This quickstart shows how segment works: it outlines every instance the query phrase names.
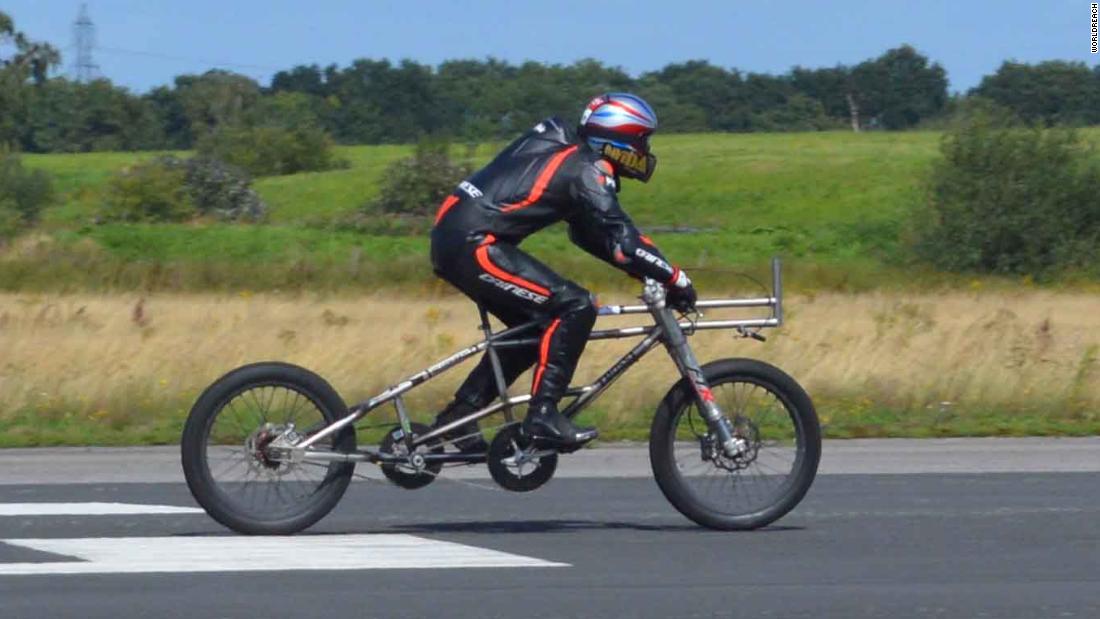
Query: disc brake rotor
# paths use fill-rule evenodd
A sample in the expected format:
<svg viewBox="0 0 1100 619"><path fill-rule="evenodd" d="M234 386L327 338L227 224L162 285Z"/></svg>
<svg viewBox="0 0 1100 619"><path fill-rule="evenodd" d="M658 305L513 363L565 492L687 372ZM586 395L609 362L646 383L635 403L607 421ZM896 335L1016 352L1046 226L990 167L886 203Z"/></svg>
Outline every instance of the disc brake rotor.
<svg viewBox="0 0 1100 619"><path fill-rule="evenodd" d="M270 423L265 423L245 439L244 446L245 451L248 455L248 465L252 470L270 477L281 477L294 469L296 465L288 460L284 460L273 458L269 450L270 445L287 430L282 426Z"/></svg>

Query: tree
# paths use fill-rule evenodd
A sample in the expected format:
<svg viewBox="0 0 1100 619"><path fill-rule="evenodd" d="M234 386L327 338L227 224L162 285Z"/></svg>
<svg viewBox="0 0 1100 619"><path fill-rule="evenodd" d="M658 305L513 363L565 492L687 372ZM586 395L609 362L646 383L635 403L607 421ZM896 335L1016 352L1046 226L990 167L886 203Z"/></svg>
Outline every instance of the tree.
<svg viewBox="0 0 1100 619"><path fill-rule="evenodd" d="M970 94L987 98L1011 110L1028 122L1041 122L1047 124L1100 124L1100 66L1090 71L1083 62L1047 61L1032 65L1005 61L993 75L984 77L978 87L971 90Z"/></svg>
<svg viewBox="0 0 1100 619"><path fill-rule="evenodd" d="M179 89L160 86L149 92L144 98L150 105L160 124L163 134L163 147L182 150L193 148L196 136L192 133L190 120L187 115Z"/></svg>
<svg viewBox="0 0 1100 619"><path fill-rule="evenodd" d="M46 80L49 69L60 62L60 54L56 49L47 43L30 41L22 32L16 30L13 19L5 13L0 10L0 45L11 44L15 47L15 53L7 59L0 58L0 68L25 81L28 77L32 77L37 84Z"/></svg>
<svg viewBox="0 0 1100 619"><path fill-rule="evenodd" d="M242 75L218 70L176 77L174 84L137 97L107 83L86 86L45 79L45 69L58 58L52 48L28 42L15 28L9 16L0 14L0 40L18 44L10 59L0 59L0 143L38 151L159 148L190 149L224 129L267 145L288 143L268 129L310 130L313 138L329 134L337 143L408 143L430 136L476 141L509 139L551 114L573 122L583 103L602 91L636 91L654 105L660 115L662 132L819 130L849 125L854 128L906 129L949 114L945 70L907 44L855 65L815 69L796 66L783 75L744 73L701 60L673 63L634 79L620 68L587 58L567 65L526 62L516 65L498 59L446 61L436 67L407 60L356 59L348 66L299 65L275 74L267 88ZM1031 66L1008 62L970 93L1006 105L1026 119L1048 123L1100 124L1100 66L1090 70L1083 63L1051 62ZM261 134L244 136L244 129L265 129Z"/></svg>
<svg viewBox="0 0 1100 619"><path fill-rule="evenodd" d="M140 150L157 148L164 142L161 124L154 108L147 99L137 97L105 80L96 80L84 85L59 78L50 80L30 92L26 126L22 136L22 145L25 150L33 152L80 152L114 150Z"/></svg>
<svg viewBox="0 0 1100 619"><path fill-rule="evenodd" d="M828 118L820 101L811 98L801 93L794 93L777 105L773 105L754 115L752 121L753 131L817 131L836 127L839 122Z"/></svg>
<svg viewBox="0 0 1100 619"><path fill-rule="evenodd" d="M937 63L929 64L929 60L910 46L904 45L887 51L879 58L861 63L854 68L851 73L852 97L859 110L861 123L891 129L903 129L915 126L923 119L934 116L942 111L947 101L947 82L945 70Z"/></svg>
<svg viewBox="0 0 1100 619"><path fill-rule="evenodd" d="M41 212L53 199L52 181L46 173L40 170L29 170L23 167L19 158L14 155L0 153L0 239L4 239L37 222Z"/></svg>
<svg viewBox="0 0 1100 619"><path fill-rule="evenodd" d="M705 60L694 60L684 63L668 65L659 71L643 75L643 79L647 78L668 86L680 102L694 104L706 114L708 128L713 130L740 131L748 130L750 125L750 111L743 98L744 93L740 73L713 66Z"/></svg>
<svg viewBox="0 0 1100 619"><path fill-rule="evenodd" d="M16 143L26 122L28 82L40 84L46 80L49 69L60 62L60 53L47 43L30 41L22 32L16 30L14 20L7 14L0 10L0 47L9 45L14 47L14 53L7 57L0 56L0 146L9 148Z"/></svg>
<svg viewBox="0 0 1100 619"><path fill-rule="evenodd" d="M387 60L378 61L359 59L345 70L329 72L326 77L333 99L333 121L338 128L336 135L344 141L363 142L406 142L415 140L421 134L438 130L442 125L436 100L431 68L406 59L396 67Z"/></svg>
<svg viewBox="0 0 1100 619"><path fill-rule="evenodd" d="M847 119L850 114L848 97L852 89L850 68L841 65L833 68L809 69L797 66L790 71L791 85L799 92L810 98L815 99L821 103L826 114L830 117L838 119Z"/></svg>
<svg viewBox="0 0 1100 619"><path fill-rule="evenodd" d="M307 128L320 128L323 124L322 119L326 111L324 101L313 95L295 91L281 91L261 98L244 116L244 123L250 126L280 127L288 129Z"/></svg>
<svg viewBox="0 0 1100 619"><path fill-rule="evenodd" d="M1100 165L1071 128L1020 127L1017 120L1003 110L980 102L970 105L946 134L941 146L942 158L933 165L927 187L927 203L916 216L916 251L933 264L949 270L1041 275L1067 268L1095 268L1100 255L1100 203L1095 198L1095 189L1100 182Z"/></svg>
<svg viewBox="0 0 1100 619"><path fill-rule="evenodd" d="M294 92L303 93L319 97L325 97L331 94L329 85L325 79L325 75L317 64L296 66L288 71L279 71L273 76L270 89L273 93L286 92Z"/></svg>
<svg viewBox="0 0 1100 619"><path fill-rule="evenodd" d="M702 132L710 130L707 113L704 109L693 103L682 102L677 98L677 94L670 85L659 81L654 74L648 74L639 80L636 89L640 96L644 97L658 113L661 132Z"/></svg>
<svg viewBox="0 0 1100 619"><path fill-rule="evenodd" d="M441 114L456 135L472 140L481 140L507 137L508 132L503 130L504 119L513 111L514 103L511 96L512 88L508 85L515 82L517 70L512 65L494 58L483 60L460 60L446 61L438 67L435 77L438 106ZM484 87L494 85L491 89Z"/></svg>
<svg viewBox="0 0 1100 619"><path fill-rule="evenodd" d="M261 93L258 84L253 80L245 76L222 70L210 70L200 76L190 75L180 76L175 79L176 88L183 111L189 123L191 136L197 139L224 126L232 126L240 123L248 110L260 99Z"/></svg>

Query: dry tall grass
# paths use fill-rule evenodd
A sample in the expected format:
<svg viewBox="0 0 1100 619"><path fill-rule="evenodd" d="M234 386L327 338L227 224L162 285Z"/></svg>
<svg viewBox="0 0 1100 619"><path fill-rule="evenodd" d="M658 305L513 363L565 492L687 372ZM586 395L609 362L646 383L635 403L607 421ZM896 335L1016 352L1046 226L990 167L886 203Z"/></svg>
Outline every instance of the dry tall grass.
<svg viewBox="0 0 1100 619"><path fill-rule="evenodd" d="M99 441L171 441L187 408L205 385L236 365L275 358L304 365L327 377L349 402L371 394L477 338L474 306L461 298L421 301L374 298L182 295L54 295L3 294L0 303L0 444ZM735 355L757 357L779 365L799 380L817 401L823 419L834 435L1096 432L1100 424L1100 295L1022 290L1018 292L954 292L940 295L834 294L789 299L788 324L765 344L734 339L724 332L706 332L692 339L701 360ZM642 431L656 402L675 378L664 353L655 351L601 399L600 422L606 432L619 427ZM462 366L415 392L411 404L425 416L445 401L469 366ZM586 354L577 378L591 378L610 363L630 342L596 342ZM625 317L599 323L625 325Z"/></svg>

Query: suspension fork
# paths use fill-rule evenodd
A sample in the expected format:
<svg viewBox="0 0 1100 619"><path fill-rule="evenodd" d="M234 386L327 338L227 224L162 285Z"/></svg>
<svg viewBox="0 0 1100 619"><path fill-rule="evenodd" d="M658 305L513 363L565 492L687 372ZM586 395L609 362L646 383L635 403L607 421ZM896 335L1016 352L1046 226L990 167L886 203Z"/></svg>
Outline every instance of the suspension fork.
<svg viewBox="0 0 1100 619"><path fill-rule="evenodd" d="M647 279L642 296L663 335L662 341L681 374L691 384L693 396L709 429L717 438L725 454L730 457L738 456L747 449L747 442L737 435L730 421L717 404L700 366L677 319L666 305L665 299L666 293L664 286L655 281Z"/></svg>

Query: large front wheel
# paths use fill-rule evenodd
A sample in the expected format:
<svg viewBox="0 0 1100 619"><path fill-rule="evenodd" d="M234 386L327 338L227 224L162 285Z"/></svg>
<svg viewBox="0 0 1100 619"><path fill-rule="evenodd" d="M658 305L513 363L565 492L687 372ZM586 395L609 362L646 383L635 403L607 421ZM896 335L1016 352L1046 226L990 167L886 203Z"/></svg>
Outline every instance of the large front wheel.
<svg viewBox="0 0 1100 619"><path fill-rule="evenodd" d="M768 525L792 510L807 492L815 476L820 457L821 443L819 422L810 398L794 379L770 364L750 359L724 359L707 364L701 368L719 407L732 423L738 435L749 443L747 451L733 458L726 455L700 413L690 386L685 380L674 386L662 401L651 426L650 458L656 481L667 499L685 516L706 527L725 530L753 529Z"/></svg>
<svg viewBox="0 0 1100 619"><path fill-rule="evenodd" d="M347 489L355 464L281 460L273 458L268 446L282 435L309 436L347 414L345 403L325 380L302 367L268 361L242 367L221 377L202 394L190 412L181 440L182 463L187 483L196 501L219 523L244 534L291 534L314 524L334 507ZM317 448L347 453L355 450L355 430L350 426L317 443Z"/></svg>

